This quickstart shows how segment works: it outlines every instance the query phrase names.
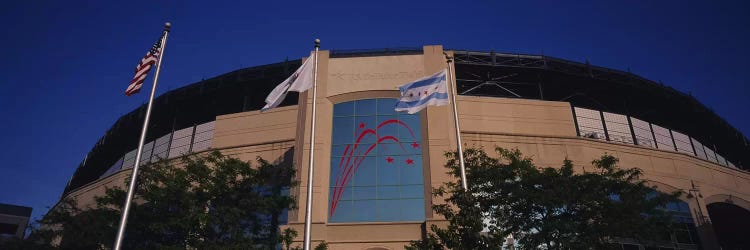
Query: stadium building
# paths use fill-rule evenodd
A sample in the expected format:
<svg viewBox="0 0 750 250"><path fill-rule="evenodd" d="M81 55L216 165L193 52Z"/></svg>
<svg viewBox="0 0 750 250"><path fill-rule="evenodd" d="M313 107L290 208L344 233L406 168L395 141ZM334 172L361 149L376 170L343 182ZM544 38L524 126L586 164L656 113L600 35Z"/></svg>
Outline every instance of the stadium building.
<svg viewBox="0 0 750 250"><path fill-rule="evenodd" d="M454 56L458 93L457 102L463 142L467 147L493 147L517 148L541 166L560 166L565 158L572 159L580 170L605 153L619 157L621 166L642 168L647 179L661 191L682 190L689 194L667 208L677 212L680 225L658 249L737 249L750 245L743 228L750 224L750 147L744 135L691 96L630 73L546 56L454 50L444 50L442 46L425 46L421 48L371 50L321 51L319 57L318 100L305 93L289 95L281 107L260 113L266 94L301 65L301 60L287 61L238 70L167 92L155 99L150 127L140 164L215 149L251 162L258 156L282 164L292 164L298 169L299 187L290 192L299 199L299 208L304 209L312 100L317 102L317 112L312 241L328 241L330 249L402 249L409 241L419 239L428 225L442 221L429 207L436 202L429 192L451 178L446 174L444 153L457 147L449 106L432 107L413 115L394 112L393 107L399 94L397 86L447 68L444 52ZM94 196L102 195L106 186L121 185L130 175L146 105L119 118L83 159L61 196L74 198L81 204L92 204ZM289 211L287 226L303 234L304 210ZM624 242L623 249L657 249Z"/></svg>

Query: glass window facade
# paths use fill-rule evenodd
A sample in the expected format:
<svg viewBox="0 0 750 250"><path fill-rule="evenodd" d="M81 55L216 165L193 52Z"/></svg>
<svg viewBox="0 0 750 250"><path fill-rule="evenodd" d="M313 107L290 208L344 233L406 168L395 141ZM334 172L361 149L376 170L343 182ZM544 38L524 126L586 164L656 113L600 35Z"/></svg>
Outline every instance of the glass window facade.
<svg viewBox="0 0 750 250"><path fill-rule="evenodd" d="M652 249L664 250L687 249L699 249L700 241L697 230L691 215L689 206L686 202L680 201L669 203L664 207L661 208L671 213L674 224L673 230L669 234L661 236L659 242L654 242L650 245L643 246L645 250ZM639 249L640 245L636 243L622 243L621 245L622 249ZM619 200L619 196L615 195L611 195L612 200Z"/></svg>
<svg viewBox="0 0 750 250"><path fill-rule="evenodd" d="M334 109L331 153L329 203L329 222L372 222L421 221L425 220L425 209L420 119L418 114L411 115L394 111L396 99L366 99L335 104Z"/></svg>

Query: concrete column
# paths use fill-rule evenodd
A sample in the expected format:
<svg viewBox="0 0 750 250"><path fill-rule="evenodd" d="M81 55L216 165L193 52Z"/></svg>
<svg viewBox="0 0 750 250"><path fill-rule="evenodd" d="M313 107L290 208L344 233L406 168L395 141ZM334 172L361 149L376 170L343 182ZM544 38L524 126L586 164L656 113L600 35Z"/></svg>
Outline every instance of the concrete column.
<svg viewBox="0 0 750 250"><path fill-rule="evenodd" d="M688 202L691 213L691 217L693 218L701 244L702 249L720 249L716 235L712 224L708 215L708 211L706 205L706 203L698 189L695 188L689 191Z"/></svg>

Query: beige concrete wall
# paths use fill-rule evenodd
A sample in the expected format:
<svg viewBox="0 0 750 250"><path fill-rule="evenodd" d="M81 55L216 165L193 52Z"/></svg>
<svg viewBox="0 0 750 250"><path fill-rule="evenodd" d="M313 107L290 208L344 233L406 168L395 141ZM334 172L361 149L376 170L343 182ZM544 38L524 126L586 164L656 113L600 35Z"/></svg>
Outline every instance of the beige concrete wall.
<svg viewBox="0 0 750 250"><path fill-rule="evenodd" d="M570 104L566 102L556 102L522 99L458 96L459 116L462 132L508 133L524 135L551 136L576 136L576 132Z"/></svg>
<svg viewBox="0 0 750 250"><path fill-rule="evenodd" d="M81 187L68 193L63 199L68 198L74 199L80 208L94 207L96 206L95 197L104 195L107 187L119 187L126 190L125 182L130 179L132 172L132 168L129 169L123 170L104 178L98 180Z"/></svg>
<svg viewBox="0 0 750 250"><path fill-rule="evenodd" d="M294 140L295 136L297 121L297 105L272 109L266 112L254 111L231 114L219 116L216 119L212 148L219 149L249 145L255 145L281 141L287 141Z"/></svg>
<svg viewBox="0 0 750 250"><path fill-rule="evenodd" d="M421 55L400 55L398 56L384 56L341 58L335 58L330 60L328 64L327 82L319 81L319 87L324 87L326 90L318 93L324 93L324 97L336 96L342 94L362 91L381 90L398 90L397 86L422 77L426 76L423 66L425 58Z"/></svg>

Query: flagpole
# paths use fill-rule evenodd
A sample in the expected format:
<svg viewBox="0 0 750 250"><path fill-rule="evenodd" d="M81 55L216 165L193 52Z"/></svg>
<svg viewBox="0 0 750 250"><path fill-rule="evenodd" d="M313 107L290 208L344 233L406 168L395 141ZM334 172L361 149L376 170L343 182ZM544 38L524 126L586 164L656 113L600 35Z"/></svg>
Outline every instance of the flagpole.
<svg viewBox="0 0 750 250"><path fill-rule="evenodd" d="M148 127L152 105L159 76L160 68L166 45L167 39L171 26L169 22L165 23L162 39L160 51L155 74L144 121L139 141L134 166L132 170L131 178L119 225L114 250L120 250L126 226L131 203L137 180L138 171L144 142Z"/></svg>
<svg viewBox="0 0 750 250"><path fill-rule="evenodd" d="M313 193L314 151L314 147L316 116L317 88L318 62L318 53L320 45L320 40L315 38L314 78L313 83L312 114L311 119L310 149L310 156L308 172L305 219L304 236L304 250L310 250L311 242L311 217L313 198Z"/></svg>
<svg viewBox="0 0 750 250"><path fill-rule="evenodd" d="M462 142L460 132L460 128L458 119L456 99L456 92L457 90L453 88L456 86L455 82L455 78L452 73L453 57L444 52L447 61L448 67L448 73L449 81L447 82L449 91L451 91L450 97L453 109L454 120L456 137L457 137L458 151L460 167L461 178L462 184L464 191L468 191L467 179L466 176L465 163L463 153Z"/></svg>

